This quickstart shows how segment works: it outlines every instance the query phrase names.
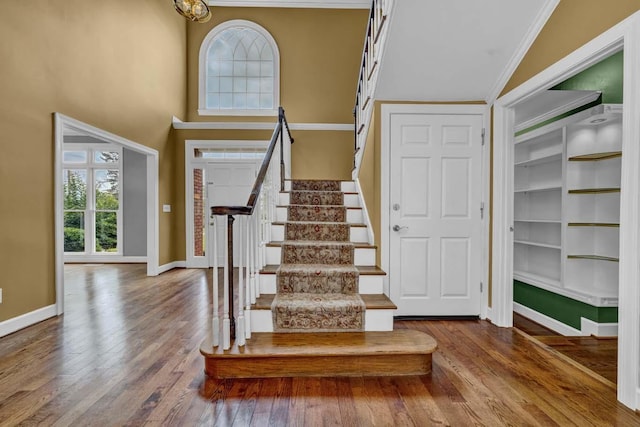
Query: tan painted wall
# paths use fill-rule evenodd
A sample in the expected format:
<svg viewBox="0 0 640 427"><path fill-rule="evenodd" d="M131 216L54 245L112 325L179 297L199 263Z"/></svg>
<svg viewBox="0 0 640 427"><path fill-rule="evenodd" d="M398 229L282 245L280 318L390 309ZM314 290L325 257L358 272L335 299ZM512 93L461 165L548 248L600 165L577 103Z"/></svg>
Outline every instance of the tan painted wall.
<svg viewBox="0 0 640 427"><path fill-rule="evenodd" d="M353 123L353 110L357 80L369 10L300 9L294 8L231 8L217 7L210 22L197 26L189 26L188 49L189 72L188 93L189 121L228 121L233 120L272 121L273 118L256 118L236 119L228 117L198 116L198 65L199 51L202 41L212 28L223 22L234 19L249 20L262 26L272 35L278 45L280 54L281 88L280 104L285 108L289 122L316 123Z"/></svg>
<svg viewBox="0 0 640 427"><path fill-rule="evenodd" d="M598 0L562 0L527 53L503 90L502 95L508 92L604 32L640 9L640 1L618 1L610 2Z"/></svg>
<svg viewBox="0 0 640 427"><path fill-rule="evenodd" d="M170 135L171 116L186 114L186 24L168 4L154 0L64 1L33 0L29 2L3 2L0 18L0 129L4 150L0 158L0 269L2 273L3 302L0 306L0 322L55 303L54 265L53 112L59 112L160 151L160 203L173 203L172 139ZM160 263L174 260L170 216L160 216Z"/></svg>

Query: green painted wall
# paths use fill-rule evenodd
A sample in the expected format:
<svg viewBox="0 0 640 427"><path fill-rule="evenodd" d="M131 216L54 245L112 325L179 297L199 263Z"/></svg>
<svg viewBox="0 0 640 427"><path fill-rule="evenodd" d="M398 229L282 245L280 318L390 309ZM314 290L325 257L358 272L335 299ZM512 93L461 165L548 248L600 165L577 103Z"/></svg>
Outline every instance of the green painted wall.
<svg viewBox="0 0 640 427"><path fill-rule="evenodd" d="M612 103L619 104L623 102L623 52L620 51L550 89L553 90L598 90L602 91L602 103Z"/></svg>
<svg viewBox="0 0 640 427"><path fill-rule="evenodd" d="M514 281L514 301L540 313L559 321L576 329L581 329L580 318L583 317L598 323L616 323L618 320L618 309L615 307L595 307L549 291L515 280Z"/></svg>
<svg viewBox="0 0 640 427"><path fill-rule="evenodd" d="M559 84L549 90L597 90L602 92L601 97L591 103L585 105L521 131L517 132L516 136L528 132L602 103L619 104L623 103L623 52L620 51L594 65Z"/></svg>

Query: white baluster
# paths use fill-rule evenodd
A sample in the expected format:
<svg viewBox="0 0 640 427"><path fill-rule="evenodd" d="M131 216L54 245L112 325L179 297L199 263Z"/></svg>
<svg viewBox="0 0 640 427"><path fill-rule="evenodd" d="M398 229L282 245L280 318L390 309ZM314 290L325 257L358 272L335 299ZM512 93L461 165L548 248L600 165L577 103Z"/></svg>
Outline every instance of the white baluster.
<svg viewBox="0 0 640 427"><path fill-rule="evenodd" d="M236 332L236 341L238 346L245 346L245 320L243 306L244 308L244 290L243 247L244 225L244 215L238 215L238 241L237 239L238 251L238 312Z"/></svg>
<svg viewBox="0 0 640 427"><path fill-rule="evenodd" d="M248 231L249 235L248 247L249 251L249 257L248 255L250 270L250 292L248 296L249 304L255 304L256 300L256 287L257 283L256 278L256 248L257 246L255 230L256 226L256 220L260 211L259 203L255 207L254 214L250 218Z"/></svg>
<svg viewBox="0 0 640 427"><path fill-rule="evenodd" d="M217 243L217 231L216 233L217 222L220 217L214 217L212 227L213 251L212 249L213 263L212 286L213 302L212 327L212 341L213 347L217 347L219 344L220 327L219 322L219 292L218 288L219 284L218 274Z"/></svg>
<svg viewBox="0 0 640 427"><path fill-rule="evenodd" d="M251 245L251 236L250 225L252 221L252 216L246 216L245 221L245 236L246 272L245 280L246 287L245 298L244 302L245 306L245 311L244 315L245 321L245 338L250 340L251 336L251 269L250 267L251 263L250 259Z"/></svg>
<svg viewBox="0 0 640 427"><path fill-rule="evenodd" d="M231 344L230 329L229 306L229 278L228 274L229 270L228 255L228 244L229 240L228 233L228 218L225 218L224 233L225 238L224 239L225 244L224 249L224 267L223 272L224 276L223 283L224 288L223 293L223 349L228 350Z"/></svg>

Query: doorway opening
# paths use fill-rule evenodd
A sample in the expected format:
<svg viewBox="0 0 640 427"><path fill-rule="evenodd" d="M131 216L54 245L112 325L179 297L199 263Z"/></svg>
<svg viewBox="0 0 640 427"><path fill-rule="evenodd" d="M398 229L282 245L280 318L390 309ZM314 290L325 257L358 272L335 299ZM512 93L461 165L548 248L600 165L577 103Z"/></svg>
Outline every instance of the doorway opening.
<svg viewBox="0 0 640 427"><path fill-rule="evenodd" d="M158 152L142 145L56 112L54 116L55 142L55 258L56 308L58 316L64 312L64 262L94 263L115 262L138 262L147 264L147 275L154 276L158 274L159 251L157 246L158 236Z"/></svg>

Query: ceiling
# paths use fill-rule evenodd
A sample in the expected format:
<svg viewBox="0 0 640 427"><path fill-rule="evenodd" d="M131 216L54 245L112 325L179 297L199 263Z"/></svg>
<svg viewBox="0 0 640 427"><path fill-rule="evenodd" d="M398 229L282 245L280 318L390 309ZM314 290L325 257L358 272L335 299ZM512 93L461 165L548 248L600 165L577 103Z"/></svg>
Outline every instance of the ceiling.
<svg viewBox="0 0 640 427"><path fill-rule="evenodd" d="M448 0L444 1L422 0L395 0L383 55L374 99L385 100L439 101L485 101L491 104L502 90L511 75L557 4L559 0Z"/></svg>

